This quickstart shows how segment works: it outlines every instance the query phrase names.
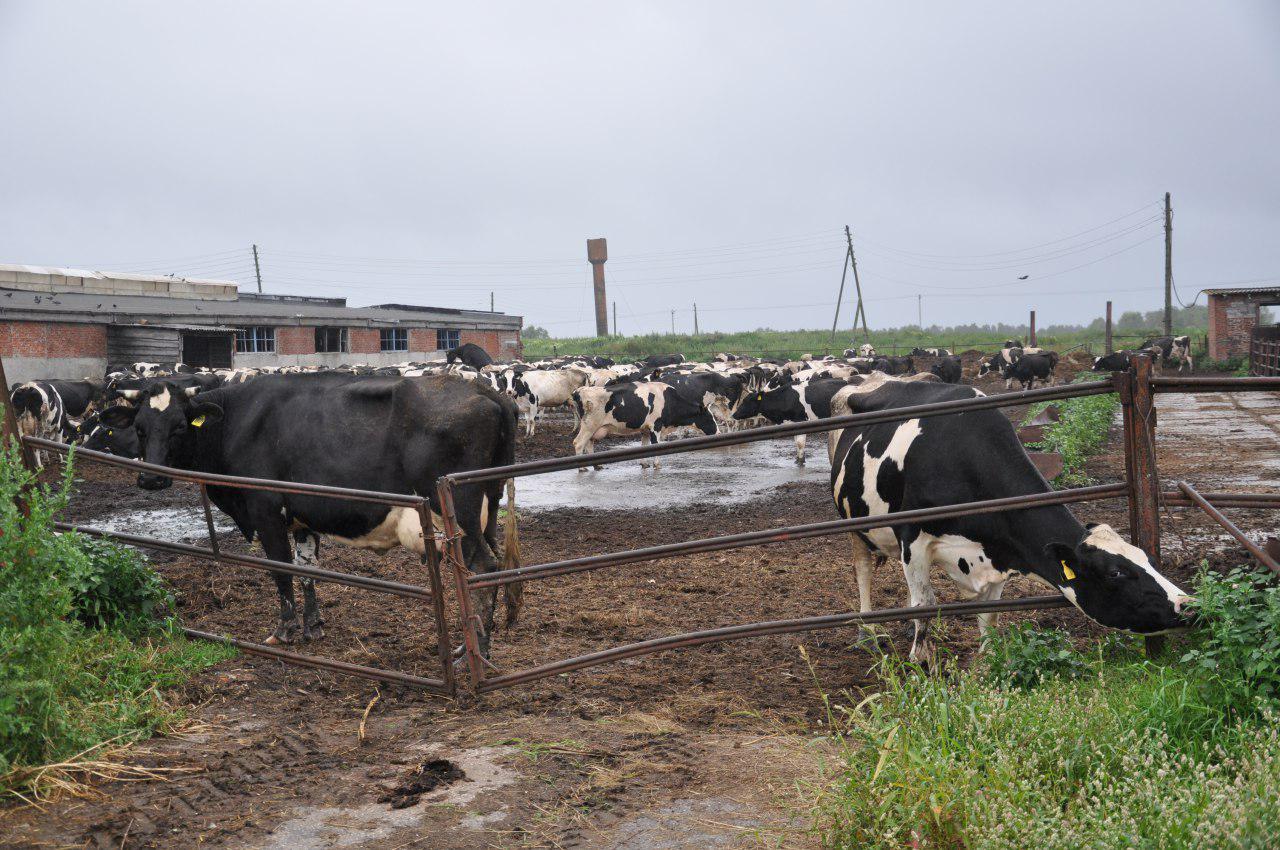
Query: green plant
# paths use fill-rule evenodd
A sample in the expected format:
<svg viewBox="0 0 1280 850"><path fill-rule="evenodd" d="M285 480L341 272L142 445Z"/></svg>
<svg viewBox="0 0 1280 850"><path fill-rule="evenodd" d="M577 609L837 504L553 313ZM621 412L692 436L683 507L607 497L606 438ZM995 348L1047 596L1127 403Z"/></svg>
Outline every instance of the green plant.
<svg viewBox="0 0 1280 850"><path fill-rule="evenodd" d="M1064 469L1054 481L1060 485L1075 486L1092 483L1085 470L1086 460L1106 444L1119 402L1117 394L1109 393L1100 395L1073 398L1057 403L1061 414L1059 421L1045 427L1042 440L1034 446L1045 451L1053 451L1062 454ZM1106 376L1090 372L1082 372L1075 378L1074 383L1105 380ZM1040 403L1031 407L1027 418L1027 422L1045 408L1049 403Z"/></svg>
<svg viewBox="0 0 1280 850"><path fill-rule="evenodd" d="M149 619L171 604L172 597L161 578L136 551L105 540L82 538L75 541L85 556L72 564L67 576L73 595L73 611L76 617L87 625L100 627L138 618Z"/></svg>
<svg viewBox="0 0 1280 850"><path fill-rule="evenodd" d="M1264 704L1280 702L1280 583L1274 575L1248 567L1240 567L1223 576L1205 569L1198 580L1193 608L1201 623L1181 661L1200 670L1207 689L1215 695L1225 708L1244 713L1255 712Z"/></svg>
<svg viewBox="0 0 1280 850"><path fill-rule="evenodd" d="M982 662L987 678L1004 687L1032 688L1052 677L1074 678L1083 675L1087 669L1087 665L1074 648L1067 633L1059 629L1039 629L1031 622L1023 622L991 635L985 644Z"/></svg>

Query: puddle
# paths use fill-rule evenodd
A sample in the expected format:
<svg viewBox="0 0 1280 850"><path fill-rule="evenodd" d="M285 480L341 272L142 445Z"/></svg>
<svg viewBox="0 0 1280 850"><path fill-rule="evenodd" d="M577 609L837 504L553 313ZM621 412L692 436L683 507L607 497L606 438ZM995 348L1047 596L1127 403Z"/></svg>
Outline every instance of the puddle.
<svg viewBox="0 0 1280 850"><path fill-rule="evenodd" d="M765 825L755 810L735 800L710 797L693 800L679 800L634 817L615 829L611 842L601 845L614 850L673 850L679 848L729 847L739 845L743 836Z"/></svg>
<svg viewBox="0 0 1280 850"><path fill-rule="evenodd" d="M806 467L796 466L794 443L791 439L764 441L661 457L658 470L643 469L636 460L607 465L601 470L569 470L521 478L517 483L517 505L522 512L586 506L596 509L651 509L693 504L729 504L746 501L764 492L788 483L830 480L825 435L815 435L809 439ZM629 447L640 444L636 441L625 444Z"/></svg>
<svg viewBox="0 0 1280 850"><path fill-rule="evenodd" d="M175 507L151 510L129 509L84 521L83 524L106 531L152 537L168 542L185 543L207 541L207 530L203 510L198 507ZM227 516L213 509L214 528L220 533L237 531L235 526Z"/></svg>

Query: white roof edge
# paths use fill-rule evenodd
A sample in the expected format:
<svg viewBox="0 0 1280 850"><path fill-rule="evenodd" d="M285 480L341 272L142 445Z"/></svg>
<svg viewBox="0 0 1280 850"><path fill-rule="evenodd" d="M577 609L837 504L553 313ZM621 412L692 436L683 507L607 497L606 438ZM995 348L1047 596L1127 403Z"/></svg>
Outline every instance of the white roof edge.
<svg viewBox="0 0 1280 850"><path fill-rule="evenodd" d="M79 269L21 264L0 263L0 271L20 272L32 274L41 274L72 278L113 279L158 282L181 281L187 283L238 287L238 282L230 280L187 277L172 275L153 275L119 272L92 271Z"/></svg>

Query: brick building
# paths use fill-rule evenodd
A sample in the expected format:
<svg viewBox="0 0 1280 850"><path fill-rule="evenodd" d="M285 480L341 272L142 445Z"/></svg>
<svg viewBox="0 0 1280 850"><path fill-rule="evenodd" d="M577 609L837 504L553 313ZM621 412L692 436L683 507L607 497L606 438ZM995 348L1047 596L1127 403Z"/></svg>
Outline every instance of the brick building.
<svg viewBox="0 0 1280 850"><path fill-rule="evenodd" d="M1230 289L1224 288L1206 289L1209 315L1208 346L1209 357L1216 360L1223 360L1234 357L1248 357L1251 339L1259 326L1261 307L1280 304L1280 287L1247 287Z"/></svg>
<svg viewBox="0 0 1280 850"><path fill-rule="evenodd" d="M445 350L470 341L483 347L494 359L509 360L520 357L522 317L492 312L396 304L349 308L346 299L240 293L235 282L109 273L15 265L0 265L0 352L10 384L33 379L101 377L108 364L177 361L209 367L361 364L382 365L442 358Z"/></svg>

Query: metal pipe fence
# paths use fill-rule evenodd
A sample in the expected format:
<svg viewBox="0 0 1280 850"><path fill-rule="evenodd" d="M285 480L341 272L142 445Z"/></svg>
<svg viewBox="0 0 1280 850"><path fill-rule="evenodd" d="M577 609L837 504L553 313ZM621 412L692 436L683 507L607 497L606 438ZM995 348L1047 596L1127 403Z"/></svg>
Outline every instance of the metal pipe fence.
<svg viewBox="0 0 1280 850"><path fill-rule="evenodd" d="M1092 382L833 417L648 446L638 446L571 457L554 458L444 475L436 482L443 538L438 552L429 500L424 496L193 472L76 448L76 457L97 463L161 475L198 484L210 548L59 522L57 529L113 538L127 544L268 572L280 572L429 603L436 625L440 679L337 661L187 628L191 637L220 641L256 655L454 696L470 696L649 653L738 639L942 616L1062 608L1071 604L1060 595L831 614L737 625L654 638L512 672L496 672L481 650L484 628L476 595L504 585L671 557L790 541L940 519L1117 498L1128 499L1133 540L1159 563L1159 507L1200 507L1268 566L1280 572L1217 508L1280 508L1280 494L1199 493L1183 482L1173 492L1161 492L1155 464L1155 393L1171 392L1280 390L1280 378L1153 377L1149 355L1132 354L1129 370ZM1110 393L1118 392L1124 413L1125 482L745 532L556 561L473 575L464 561L454 495L457 486L835 430ZM229 552L219 546L206 487L236 487L410 507L419 511L430 588ZM443 569L452 574L467 680L459 683L453 669ZM40 438L22 437L22 446L66 453L73 447Z"/></svg>

